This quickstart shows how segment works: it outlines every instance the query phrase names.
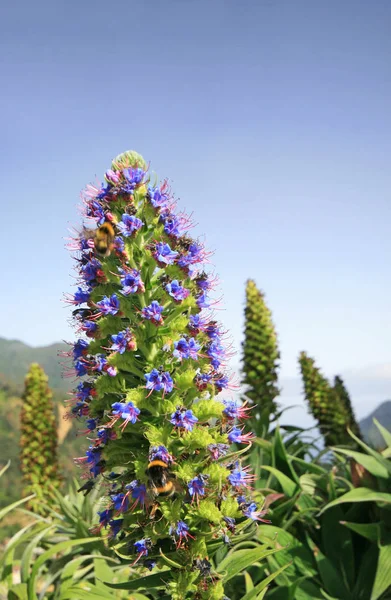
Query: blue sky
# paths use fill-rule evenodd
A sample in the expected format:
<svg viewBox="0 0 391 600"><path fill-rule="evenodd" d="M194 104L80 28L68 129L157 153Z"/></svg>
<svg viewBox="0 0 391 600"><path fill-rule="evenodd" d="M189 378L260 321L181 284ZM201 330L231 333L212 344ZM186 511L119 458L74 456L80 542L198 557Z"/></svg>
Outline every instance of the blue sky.
<svg viewBox="0 0 391 600"><path fill-rule="evenodd" d="M297 356L302 348L315 357L327 374L391 362L390 346L391 154L391 3L387 0L330 0L321 3L310 0L182 0L50 2L9 2L1 9L0 34L2 93L0 99L3 245L0 335L38 345L73 337L61 296L72 289L71 259L63 245L68 226L81 224L77 209L79 192L88 182L101 177L113 157L127 148L139 150L162 178L169 177L181 206L194 214L197 232L215 252L213 261L222 280L225 308L220 314L240 351L245 280L251 276L265 292L279 333L284 377L297 376Z"/></svg>

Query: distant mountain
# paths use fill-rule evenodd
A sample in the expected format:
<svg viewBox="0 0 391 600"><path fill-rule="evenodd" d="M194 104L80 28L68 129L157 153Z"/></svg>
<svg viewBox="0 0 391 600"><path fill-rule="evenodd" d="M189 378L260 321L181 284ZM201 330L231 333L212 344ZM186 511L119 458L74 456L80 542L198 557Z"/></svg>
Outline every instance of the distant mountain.
<svg viewBox="0 0 391 600"><path fill-rule="evenodd" d="M0 372L6 379L23 386L24 378L32 362L37 362L42 366L49 378L49 384L51 388L60 391L67 391L71 386L69 380L62 378L62 367L59 362L65 360L58 356L59 352L69 350L69 346L64 343L56 343L49 346L39 347L35 348L17 340L8 340L4 338L0 338Z"/></svg>
<svg viewBox="0 0 391 600"><path fill-rule="evenodd" d="M373 422L373 418L375 418L387 429L391 432L391 400L387 400L381 404L367 417L360 421L359 426L366 442L377 448L384 448L385 443L380 433Z"/></svg>

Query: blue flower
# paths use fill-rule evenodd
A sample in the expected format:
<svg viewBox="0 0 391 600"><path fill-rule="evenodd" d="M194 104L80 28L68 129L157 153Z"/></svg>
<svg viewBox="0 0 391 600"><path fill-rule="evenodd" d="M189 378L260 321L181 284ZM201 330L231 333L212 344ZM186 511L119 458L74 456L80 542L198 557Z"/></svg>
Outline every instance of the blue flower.
<svg viewBox="0 0 391 600"><path fill-rule="evenodd" d="M151 320L155 324L159 324L163 323L163 319L161 314L165 308L158 303L155 299L149 306L143 308L141 312L144 318Z"/></svg>
<svg viewBox="0 0 391 600"><path fill-rule="evenodd" d="M160 189L157 187L148 186L148 196L151 203L154 208L159 209L164 208L168 205L169 201L169 197L167 193L165 193L165 187Z"/></svg>
<svg viewBox="0 0 391 600"><path fill-rule="evenodd" d="M107 315L115 315L119 312L120 304L118 298L116 294L112 294L112 295L109 299L106 295L100 302L97 302L97 306L99 307L102 314L106 316Z"/></svg>
<svg viewBox="0 0 391 600"><path fill-rule="evenodd" d="M227 517L223 517L223 519L225 522L229 531L230 531L235 534L236 522L234 518Z"/></svg>
<svg viewBox="0 0 391 600"><path fill-rule="evenodd" d="M179 428L182 428L188 431L192 431L195 423L198 422L198 418L193 414L192 410L189 409L187 410L183 408L178 408L171 416L170 422L175 426Z"/></svg>
<svg viewBox="0 0 391 600"><path fill-rule="evenodd" d="M110 349L121 354L124 354L124 351L134 349L134 341L132 344L133 336L128 327L125 331L120 332L117 334L111 335L111 339L113 343Z"/></svg>
<svg viewBox="0 0 391 600"><path fill-rule="evenodd" d="M75 361L74 362L74 366L76 373L76 375L80 377L84 376L88 374L88 370L87 370L85 361L83 359L79 359Z"/></svg>
<svg viewBox="0 0 391 600"><path fill-rule="evenodd" d="M129 501L127 496L126 496L122 493L117 493L119 494L111 495L111 499L113 502L115 511L124 512L128 509L129 505Z"/></svg>
<svg viewBox="0 0 391 600"><path fill-rule="evenodd" d="M163 390L164 394L172 392L173 386L173 380L168 372L162 372L154 369L149 373L145 374L144 376L146 380L146 389L153 391L159 391Z"/></svg>
<svg viewBox="0 0 391 600"><path fill-rule="evenodd" d="M211 444L207 446L209 453L210 451L211 456L214 460L218 460L221 457L226 455L228 451L229 447L227 444L218 443L216 444Z"/></svg>
<svg viewBox="0 0 391 600"><path fill-rule="evenodd" d="M125 420L125 423L130 422L133 424L138 420L138 416L140 413L140 411L131 401L127 403L117 402L112 404L113 411L113 415L118 416Z"/></svg>
<svg viewBox="0 0 391 600"><path fill-rule="evenodd" d="M89 291L85 291L80 287L78 287L76 293L75 291L73 303L77 305L87 302L90 300L90 293Z"/></svg>
<svg viewBox="0 0 391 600"><path fill-rule="evenodd" d="M221 364L221 362L225 359L226 355L225 349L219 342L213 341L207 346L206 352L207 356L211 359L211 363L214 368L218 369Z"/></svg>
<svg viewBox="0 0 391 600"><path fill-rule="evenodd" d="M191 292L187 289L181 286L177 280L173 280L171 283L167 284L165 288L168 294L173 297L176 302L180 302L187 298L190 293Z"/></svg>
<svg viewBox="0 0 391 600"><path fill-rule="evenodd" d="M166 265L172 265L175 261L176 257L178 256L178 252L174 251L170 248L169 244L160 242L156 244L155 252L154 250L153 254L154 258L159 264Z"/></svg>
<svg viewBox="0 0 391 600"><path fill-rule="evenodd" d="M178 341L174 342L175 349L173 355L180 360L184 359L188 359L190 358L194 360L198 360L198 351L200 350L201 346L193 337L188 340L186 338L182 338Z"/></svg>
<svg viewBox="0 0 391 600"><path fill-rule="evenodd" d="M134 269L130 271L125 271L124 269L118 268L121 276L120 278L122 287L121 293L125 296L131 294L144 291L144 287L143 283L141 279L140 271Z"/></svg>
<svg viewBox="0 0 391 600"><path fill-rule="evenodd" d="M132 193L136 187L142 183L145 175L145 171L142 168L130 167L123 170L123 174L125 178L126 182L122 186L123 191L128 193Z"/></svg>
<svg viewBox="0 0 391 600"><path fill-rule="evenodd" d="M188 483L188 489L191 496L204 496L205 494L205 488L207 477L204 475L199 475L194 478Z"/></svg>
<svg viewBox="0 0 391 600"><path fill-rule="evenodd" d="M111 536L115 538L120 531L122 527L123 521L123 519L113 519L109 521L109 525L111 530Z"/></svg>
<svg viewBox="0 0 391 600"><path fill-rule="evenodd" d="M135 542L134 545L135 548L137 553L141 556L146 556L148 555L148 551L151 549L152 545L150 538L146 538Z"/></svg>
<svg viewBox="0 0 391 600"><path fill-rule="evenodd" d="M254 476L249 474L247 471L248 467L243 468L239 463L236 463L235 469L233 469L231 473L228 477L228 479L232 486L236 488L249 487L249 483L254 480Z"/></svg>
<svg viewBox="0 0 391 600"><path fill-rule="evenodd" d="M197 297L196 302L198 307L202 309L210 308L211 302L207 296L206 293L203 293Z"/></svg>
<svg viewBox="0 0 391 600"><path fill-rule="evenodd" d="M159 445L161 446L151 448L149 454L149 459L150 461L155 460L160 460L164 462L169 466L173 461L173 457L163 445Z"/></svg>
<svg viewBox="0 0 391 600"><path fill-rule="evenodd" d="M117 252L122 253L123 253L125 249L125 245L124 241L122 237L116 236L114 239L113 243L113 247Z"/></svg>
<svg viewBox="0 0 391 600"><path fill-rule="evenodd" d="M120 231L125 237L130 237L134 232L139 230L143 226L143 222L138 218L133 215L129 215L125 213L122 216L122 220L117 225L117 227Z"/></svg>
<svg viewBox="0 0 391 600"><path fill-rule="evenodd" d="M95 258L93 258L81 267L81 274L84 280L91 283L97 280L101 275L101 269L102 265L101 265L100 261Z"/></svg>
<svg viewBox="0 0 391 600"><path fill-rule="evenodd" d="M81 357L86 355L87 354L87 350L89 345L88 342L82 339L79 339L74 343L73 348L73 356L74 360L76 360Z"/></svg>
<svg viewBox="0 0 391 600"><path fill-rule="evenodd" d="M112 516L113 512L111 509L106 509L108 510L104 510L97 513L99 517L99 521L100 525L105 526L108 524Z"/></svg>

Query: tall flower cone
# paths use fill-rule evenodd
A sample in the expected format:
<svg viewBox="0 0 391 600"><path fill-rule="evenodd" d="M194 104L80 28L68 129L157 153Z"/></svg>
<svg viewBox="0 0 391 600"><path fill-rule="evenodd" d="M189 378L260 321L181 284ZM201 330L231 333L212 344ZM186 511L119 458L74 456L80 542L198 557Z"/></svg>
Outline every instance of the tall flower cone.
<svg viewBox="0 0 391 600"><path fill-rule="evenodd" d="M341 377L339 376L335 376L333 389L335 397L335 404L336 410L342 410L343 414L347 414L348 418L348 427L356 436L360 438L362 437L361 433L360 428L355 417L354 411L352 405L349 393Z"/></svg>
<svg viewBox="0 0 391 600"><path fill-rule="evenodd" d="M245 325L245 338L243 344L243 365L242 370L243 374L242 381L245 387L245 393L253 405L250 424L259 435L263 435L268 428L271 415L277 411L276 398L279 394L278 383L278 371L280 355L278 348L277 336L270 311L266 304L264 294L258 290L253 280L248 280L246 286Z"/></svg>
<svg viewBox="0 0 391 600"><path fill-rule="evenodd" d="M317 421L320 431L324 438L326 446L330 446L342 444L353 445L352 440L347 432L347 428L351 422L349 413L345 402L341 401L338 394L335 389L331 387L328 381L321 373L318 367L316 367L314 359L309 357L303 351L300 355L299 360L304 388L304 394L310 411L316 421Z"/></svg>
<svg viewBox="0 0 391 600"><path fill-rule="evenodd" d="M69 372L82 378L73 395L71 415L85 418L89 449L77 462L84 470L85 483L80 488L87 494L98 478L106 481L107 495L99 515L99 526L107 531L115 551L143 569L169 564L173 570L163 572L172 598L184 598L190 592L194 598L223 599L223 586L213 572L211 542L228 538L233 535L237 521L245 525L261 519L263 514L250 499L249 492L252 476L241 465L240 456L251 443L251 436L239 424L247 415L247 408L229 397L230 378L225 371L228 354L221 325L215 319L210 294L216 280L204 267L209 255L201 243L187 235L192 223L184 213L177 211L167 183L151 182L145 161L135 152L125 152L114 160L102 186L88 186L83 195L84 215L93 220L99 229L85 231L70 244L76 253L79 288L68 301L76 307L73 313L80 336L69 353L73 360L73 369ZM221 401L214 396L224 390L227 397Z"/></svg>
<svg viewBox="0 0 391 600"><path fill-rule="evenodd" d="M24 495L35 493L36 497L30 501L30 508L42 513L42 501L50 503L50 490L52 486L58 488L61 482L57 457L57 432L51 391L48 386L48 378L42 368L37 364L32 364L26 377L21 416L21 436L20 441L21 451L20 458L24 489L23 490Z"/></svg>

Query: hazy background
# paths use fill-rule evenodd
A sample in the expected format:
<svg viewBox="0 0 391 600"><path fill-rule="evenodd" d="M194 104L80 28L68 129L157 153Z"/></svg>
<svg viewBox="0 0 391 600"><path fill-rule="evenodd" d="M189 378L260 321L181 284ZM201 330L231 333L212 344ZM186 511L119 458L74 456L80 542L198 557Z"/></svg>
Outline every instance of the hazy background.
<svg viewBox="0 0 391 600"><path fill-rule="evenodd" d="M391 3L387 0L330 0L321 3L310 0L160 0L107 2L103 0L22 2L5 3L0 10L1 87L0 108L3 231L2 290L0 297L0 335L36 346L74 337L67 321L70 311L61 304L62 293L72 291L72 260L63 246L69 225L81 225L76 206L80 190L97 176L100 180L114 155L128 148L139 150L162 178L168 176L182 207L195 214L196 231L215 252L213 260L221 279L225 310L218 314L231 331L236 349L240 350L245 279L252 277L265 292L278 330L282 359L283 403L301 402L296 358L302 348L315 358L327 375L343 374L360 418L390 396L391 362L390 275L391 93ZM309 424L304 409L294 417Z"/></svg>

